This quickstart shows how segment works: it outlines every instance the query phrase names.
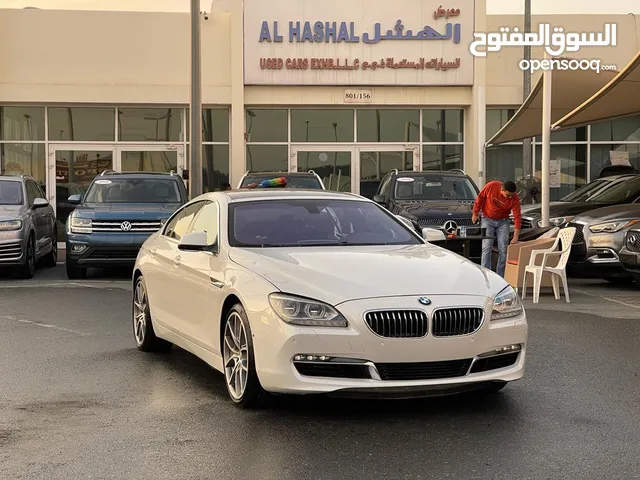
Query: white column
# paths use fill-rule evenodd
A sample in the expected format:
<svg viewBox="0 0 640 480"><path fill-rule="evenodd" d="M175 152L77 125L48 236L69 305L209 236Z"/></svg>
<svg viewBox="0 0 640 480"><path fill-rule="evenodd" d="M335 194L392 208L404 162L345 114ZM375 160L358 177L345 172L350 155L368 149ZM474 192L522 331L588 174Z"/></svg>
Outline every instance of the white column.
<svg viewBox="0 0 640 480"><path fill-rule="evenodd" d="M544 227L549 226L550 184L550 147L551 125L552 91L552 70L543 70L543 95L542 118L542 147L541 170L542 189L541 208L542 217L541 224ZM548 55L545 50L544 60L548 60Z"/></svg>
<svg viewBox="0 0 640 480"><path fill-rule="evenodd" d="M230 144L230 185L235 188L247 169L246 163L245 132L244 59L244 49L243 1L232 1L229 6L231 15L231 75Z"/></svg>
<svg viewBox="0 0 640 480"><path fill-rule="evenodd" d="M486 183L486 127L486 88L483 84L482 86L476 86L474 90L474 102L476 114L476 140L477 142L476 149L478 156L478 185L481 189Z"/></svg>
<svg viewBox="0 0 640 480"><path fill-rule="evenodd" d="M201 61L201 35L200 0L191 0L191 68L190 85L191 89L190 108L190 154L189 177L189 196L192 199L202 194L203 190L202 159L202 84Z"/></svg>

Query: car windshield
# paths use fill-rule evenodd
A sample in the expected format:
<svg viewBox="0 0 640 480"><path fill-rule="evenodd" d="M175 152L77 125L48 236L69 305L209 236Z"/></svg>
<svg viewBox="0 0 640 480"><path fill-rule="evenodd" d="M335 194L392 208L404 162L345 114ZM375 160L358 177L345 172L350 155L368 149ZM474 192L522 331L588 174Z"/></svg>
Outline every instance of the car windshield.
<svg viewBox="0 0 640 480"><path fill-rule="evenodd" d="M562 198L560 201L565 202L581 202L585 201L598 190L605 187L608 184L613 184L611 180L596 180L578 189Z"/></svg>
<svg viewBox="0 0 640 480"><path fill-rule="evenodd" d="M476 199L477 191L469 178L451 175L441 175L425 174L423 175L414 175L397 178L394 191L395 199L400 200L422 200L426 201L433 200L466 200L471 201Z"/></svg>
<svg viewBox="0 0 640 480"><path fill-rule="evenodd" d="M292 176L284 174L282 175L269 175L259 176L253 175L245 177L242 182L241 187L247 187L253 184L259 184L264 181L273 180L281 177L285 178L287 182L286 187L288 188L311 189L322 189L322 187L318 180L315 176Z"/></svg>
<svg viewBox="0 0 640 480"><path fill-rule="evenodd" d="M307 199L291 199L243 202L229 205L229 241L232 247L300 247L342 245L412 245L423 243L387 212L375 204L362 201Z"/></svg>
<svg viewBox="0 0 640 480"><path fill-rule="evenodd" d="M134 178L112 178L110 179L98 179L93 182L86 195L85 200L86 203L182 203L181 193L176 180L162 179Z"/></svg>
<svg viewBox="0 0 640 480"><path fill-rule="evenodd" d="M640 194L640 176L637 176L617 184L610 188L608 188L602 192L589 198L587 201L597 203L618 203L633 202Z"/></svg>
<svg viewBox="0 0 640 480"><path fill-rule="evenodd" d="M16 181L0 180L0 205L21 205L23 202L22 190L22 186L20 182Z"/></svg>

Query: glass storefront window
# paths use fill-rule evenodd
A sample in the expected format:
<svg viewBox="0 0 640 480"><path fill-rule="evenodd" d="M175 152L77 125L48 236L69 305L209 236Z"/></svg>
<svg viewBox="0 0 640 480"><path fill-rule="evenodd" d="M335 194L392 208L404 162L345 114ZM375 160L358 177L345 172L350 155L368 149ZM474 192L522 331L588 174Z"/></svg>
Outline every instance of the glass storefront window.
<svg viewBox="0 0 640 480"><path fill-rule="evenodd" d="M591 141L608 141L612 142L623 141L640 141L640 115L629 117L593 124L591 127Z"/></svg>
<svg viewBox="0 0 640 480"><path fill-rule="evenodd" d="M551 142L578 142L587 141L587 127L581 127L576 129L576 128L554 132L552 132L551 137ZM543 138L539 135L534 138L537 143L541 143Z"/></svg>
<svg viewBox="0 0 640 480"><path fill-rule="evenodd" d="M419 130L420 126L419 110L399 109L361 109L357 111L357 142L370 142L374 143L383 142L420 142Z"/></svg>
<svg viewBox="0 0 640 480"><path fill-rule="evenodd" d="M422 170L440 170L463 169L463 145L424 145L423 149Z"/></svg>
<svg viewBox="0 0 640 480"><path fill-rule="evenodd" d="M431 109L426 109L422 111L423 119L422 127L423 135L422 142L462 142L464 138L464 111L461 109L443 110Z"/></svg>
<svg viewBox="0 0 640 480"><path fill-rule="evenodd" d="M229 142L229 108L202 108L202 142ZM191 119L190 118L190 108L185 109L186 121L186 131L187 141L189 141Z"/></svg>
<svg viewBox="0 0 640 480"><path fill-rule="evenodd" d="M49 141L115 141L115 108L76 107L50 107L48 110L49 136Z"/></svg>
<svg viewBox="0 0 640 480"><path fill-rule="evenodd" d="M493 137L508 121L512 118L516 111L516 109L487 109L486 114L486 139L487 141Z"/></svg>
<svg viewBox="0 0 640 480"><path fill-rule="evenodd" d="M9 141L45 141L45 111L44 107L5 106L7 107L0 107L0 140Z"/></svg>
<svg viewBox="0 0 640 480"><path fill-rule="evenodd" d="M571 193L583 185L587 184L587 164L586 160L587 152L587 146L583 144L578 144L574 145L551 145L550 154L551 160L560 160L560 188L551 188L550 201L557 201L561 198ZM535 177L539 182L541 178L541 167L542 149L541 145L536 145Z"/></svg>
<svg viewBox="0 0 640 480"><path fill-rule="evenodd" d="M304 171L313 170L322 180L327 190L347 192L351 192L351 177L352 173L351 152L301 152L297 153L298 171Z"/></svg>
<svg viewBox="0 0 640 480"><path fill-rule="evenodd" d="M274 110L260 109L251 109L246 109L245 140L248 142L288 142L288 111L285 109Z"/></svg>
<svg viewBox="0 0 640 480"><path fill-rule="evenodd" d="M161 142L175 142L183 140L182 129L182 108L120 108L118 111L118 138L120 141Z"/></svg>
<svg viewBox="0 0 640 480"><path fill-rule="evenodd" d="M291 112L291 138L292 142L354 142L354 121L353 119L354 111L350 109L329 109L301 110L293 109Z"/></svg>
<svg viewBox="0 0 640 480"><path fill-rule="evenodd" d="M486 150L486 175L487 181L495 180L506 181L516 181L522 178L523 174L523 149L522 145L500 145L491 147Z"/></svg>
<svg viewBox="0 0 640 480"><path fill-rule="evenodd" d="M288 156L288 145L247 145L246 157L247 165L247 170L253 172L287 172L289 167Z"/></svg>
<svg viewBox="0 0 640 480"><path fill-rule="evenodd" d="M640 143L636 144L631 144L615 145L605 144L591 145L590 156L590 174L591 180L597 179L602 169L611 165L610 160L610 151L617 151L628 152L630 164L637 169L640 169Z"/></svg>
<svg viewBox="0 0 640 480"><path fill-rule="evenodd" d="M123 151L121 154L121 167L122 171L166 172L172 171L177 172L177 163L178 155L176 151Z"/></svg>
<svg viewBox="0 0 640 480"><path fill-rule="evenodd" d="M229 159L229 145L210 145L204 144L202 158L203 166L203 191L208 192L221 190L222 186L229 183L229 174L230 170Z"/></svg>
<svg viewBox="0 0 640 480"><path fill-rule="evenodd" d="M46 181L45 144L16 144L6 143L0 145L0 174L5 175L30 175L40 184L43 189Z"/></svg>

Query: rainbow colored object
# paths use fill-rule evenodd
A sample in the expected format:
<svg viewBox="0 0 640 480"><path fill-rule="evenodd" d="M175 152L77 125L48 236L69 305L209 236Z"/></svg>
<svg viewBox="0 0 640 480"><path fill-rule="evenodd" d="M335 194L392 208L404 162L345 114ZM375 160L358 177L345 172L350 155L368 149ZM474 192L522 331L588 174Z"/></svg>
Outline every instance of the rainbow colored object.
<svg viewBox="0 0 640 480"><path fill-rule="evenodd" d="M266 188L279 187L286 186L287 182L286 177L280 177L272 179L266 180L265 180L259 183L258 187L261 188Z"/></svg>

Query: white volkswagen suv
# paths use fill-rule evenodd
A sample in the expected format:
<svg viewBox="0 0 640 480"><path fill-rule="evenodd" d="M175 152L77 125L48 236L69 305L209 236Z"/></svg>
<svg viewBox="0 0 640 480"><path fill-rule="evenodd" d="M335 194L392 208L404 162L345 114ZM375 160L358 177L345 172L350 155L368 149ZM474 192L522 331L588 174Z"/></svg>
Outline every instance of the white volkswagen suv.
<svg viewBox="0 0 640 480"><path fill-rule="evenodd" d="M478 389L494 391L523 376L528 328L525 313L516 292L501 277L449 251L426 242L391 213L358 195L321 191L255 189L204 194L182 207L143 245L136 262L133 278L133 331L139 350L168 350L173 344L188 350L224 374L229 395L235 403L248 408L259 404L267 392L289 394L327 393L349 395L429 396Z"/></svg>

